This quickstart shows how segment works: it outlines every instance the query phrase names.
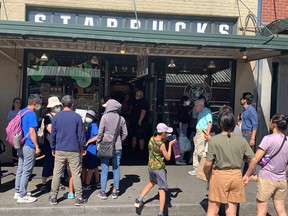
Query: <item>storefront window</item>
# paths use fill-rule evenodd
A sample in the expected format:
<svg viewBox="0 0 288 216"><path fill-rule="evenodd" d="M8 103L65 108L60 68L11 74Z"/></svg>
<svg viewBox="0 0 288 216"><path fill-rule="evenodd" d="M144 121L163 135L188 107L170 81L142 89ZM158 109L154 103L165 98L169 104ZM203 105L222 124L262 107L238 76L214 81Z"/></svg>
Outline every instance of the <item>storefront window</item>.
<svg viewBox="0 0 288 216"><path fill-rule="evenodd" d="M77 53L53 52L44 55L40 52L29 52L27 59L28 59L27 70L28 94L35 93L40 93L43 97L43 107L47 107L48 98L51 96L57 96L60 100L64 95L69 94L75 98L75 109L84 109L86 110L91 109L95 111L99 114L100 68L98 60L96 56L79 54ZM42 109L42 113L40 113L40 117L44 115L47 109Z"/></svg>

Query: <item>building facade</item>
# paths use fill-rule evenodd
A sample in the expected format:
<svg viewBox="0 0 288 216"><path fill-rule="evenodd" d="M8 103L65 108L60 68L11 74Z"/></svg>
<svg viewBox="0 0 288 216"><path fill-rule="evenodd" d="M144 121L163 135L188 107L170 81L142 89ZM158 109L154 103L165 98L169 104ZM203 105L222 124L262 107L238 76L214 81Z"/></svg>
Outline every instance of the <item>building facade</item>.
<svg viewBox="0 0 288 216"><path fill-rule="evenodd" d="M74 0L66 1L43 1L7 0L1 4L0 23L0 81L1 139L5 140L6 117L14 97L21 97L25 106L28 93L41 93L46 104L49 96L62 96L69 93L75 97L78 109L93 109L100 114L104 96L111 96L121 101L125 95L133 96L136 89L143 89L149 105L150 116L149 121L153 128L157 122L162 121L173 124L181 96L187 95L192 101L203 94L216 116L219 107L225 104L232 105L237 115L242 109L239 102L242 92L252 91L256 95L262 134L267 133L270 114L270 101L272 77L269 68L272 63L254 61L271 56L281 55L287 49L284 39L256 36L255 26L247 18L258 12L258 2L253 0L244 1L227 0L220 2L209 0L198 1L194 0L161 0L155 1L149 0L129 1L101 0L97 1L89 0L83 2ZM40 120L46 110L42 110L38 115ZM12 159L7 156L3 157L4 162Z"/></svg>

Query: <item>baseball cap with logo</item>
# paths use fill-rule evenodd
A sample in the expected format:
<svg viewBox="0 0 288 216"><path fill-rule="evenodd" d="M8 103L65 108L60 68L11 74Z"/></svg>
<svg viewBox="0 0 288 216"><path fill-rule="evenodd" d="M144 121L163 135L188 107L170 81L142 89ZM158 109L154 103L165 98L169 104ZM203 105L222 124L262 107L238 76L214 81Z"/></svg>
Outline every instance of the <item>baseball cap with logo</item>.
<svg viewBox="0 0 288 216"><path fill-rule="evenodd" d="M157 132L157 133L161 133L165 132L168 133L172 133L173 132L173 128L172 127L168 127L167 125L163 123L159 123L156 128Z"/></svg>

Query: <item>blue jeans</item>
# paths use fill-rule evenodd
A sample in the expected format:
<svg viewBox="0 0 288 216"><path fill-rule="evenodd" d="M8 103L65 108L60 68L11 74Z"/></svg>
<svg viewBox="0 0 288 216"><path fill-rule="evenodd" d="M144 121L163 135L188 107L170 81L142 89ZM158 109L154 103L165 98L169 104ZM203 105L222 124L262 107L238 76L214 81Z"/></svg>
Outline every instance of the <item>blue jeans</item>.
<svg viewBox="0 0 288 216"><path fill-rule="evenodd" d="M24 145L24 146L16 150L19 157L18 162L18 166L16 174L15 185L16 192L19 193L20 197L24 197L26 195L27 191L28 182L31 174L32 174L35 163L36 156L35 149L32 148L26 145Z"/></svg>
<svg viewBox="0 0 288 216"><path fill-rule="evenodd" d="M120 176L120 162L122 154L122 150L116 150L114 156L111 158L101 158L101 189L102 191L106 191L106 187L108 176L109 168L109 164L110 160L112 160L113 176L113 189L118 190L119 190Z"/></svg>

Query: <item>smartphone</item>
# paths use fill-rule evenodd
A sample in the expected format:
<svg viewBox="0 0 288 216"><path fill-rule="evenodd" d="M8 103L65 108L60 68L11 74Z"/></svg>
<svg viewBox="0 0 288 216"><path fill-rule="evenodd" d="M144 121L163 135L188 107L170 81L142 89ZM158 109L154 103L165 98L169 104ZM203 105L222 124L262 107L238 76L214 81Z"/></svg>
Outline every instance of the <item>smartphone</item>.
<svg viewBox="0 0 288 216"><path fill-rule="evenodd" d="M202 132L205 133L203 134L207 136L207 134L205 130L202 130Z"/></svg>
<svg viewBox="0 0 288 216"><path fill-rule="evenodd" d="M176 135L174 134L175 135L171 135L167 137L167 140L171 141L175 139L176 139Z"/></svg>

